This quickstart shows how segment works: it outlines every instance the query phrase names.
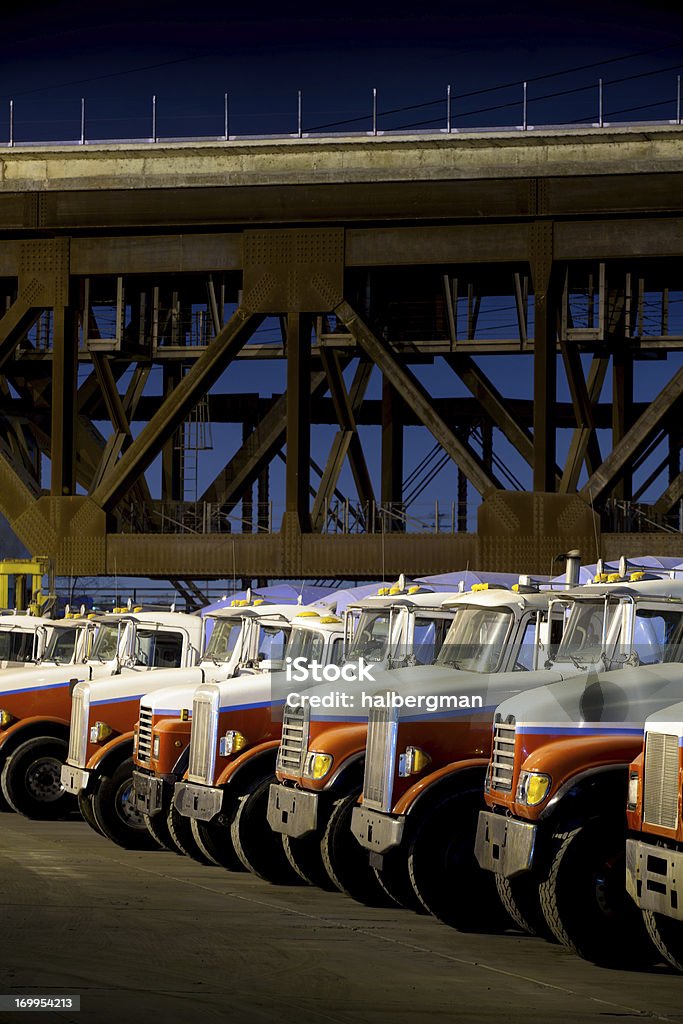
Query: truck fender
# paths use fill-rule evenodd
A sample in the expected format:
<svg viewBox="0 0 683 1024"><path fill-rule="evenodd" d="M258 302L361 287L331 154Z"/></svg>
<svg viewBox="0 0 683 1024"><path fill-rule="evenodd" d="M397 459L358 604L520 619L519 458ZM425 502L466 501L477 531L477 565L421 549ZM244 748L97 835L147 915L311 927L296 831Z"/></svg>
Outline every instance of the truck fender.
<svg viewBox="0 0 683 1024"><path fill-rule="evenodd" d="M353 789L362 786L363 781L365 758L365 749L354 753L344 759L334 772L324 788L324 792L330 792L334 799L336 791L349 792Z"/></svg>
<svg viewBox="0 0 683 1024"><path fill-rule="evenodd" d="M615 816L626 821L626 802L630 761L624 761L620 763L608 763L594 766L576 774L560 787L540 814L539 819L552 825L554 831L567 831L597 817L603 818L608 817L613 820Z"/></svg>
<svg viewBox="0 0 683 1024"><path fill-rule="evenodd" d="M69 741L70 721L52 717L33 716L19 721L13 724L0 735L0 759L8 757L19 745L32 738L42 736L56 737Z"/></svg>
<svg viewBox="0 0 683 1024"><path fill-rule="evenodd" d="M94 770L101 774L109 774L122 762L128 757L132 755L134 738L134 732L132 731L120 735L110 740L98 750L88 761L86 766L87 770Z"/></svg>
<svg viewBox="0 0 683 1024"><path fill-rule="evenodd" d="M488 759L474 758L449 764L422 778L411 787L398 801L392 813L398 815L409 815L414 812L416 807L423 811L434 802L441 799L466 787L479 786L482 792L482 807L483 805L483 788Z"/></svg>
<svg viewBox="0 0 683 1024"><path fill-rule="evenodd" d="M261 743L239 755L235 760L229 763L217 779L216 786L224 786L244 788L255 778L274 772L277 753L280 743L279 739Z"/></svg>

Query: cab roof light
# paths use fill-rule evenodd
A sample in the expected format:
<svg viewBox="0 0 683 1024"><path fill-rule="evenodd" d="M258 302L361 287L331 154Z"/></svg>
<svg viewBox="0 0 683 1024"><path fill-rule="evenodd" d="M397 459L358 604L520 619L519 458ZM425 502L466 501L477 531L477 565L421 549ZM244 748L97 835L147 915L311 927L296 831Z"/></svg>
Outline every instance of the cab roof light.
<svg viewBox="0 0 683 1024"><path fill-rule="evenodd" d="M313 617L320 618L320 613L316 611L310 610L304 610L297 613L296 618L303 617Z"/></svg>
<svg viewBox="0 0 683 1024"><path fill-rule="evenodd" d="M342 620L335 616L325 616L320 618L320 624L337 624L342 622Z"/></svg>

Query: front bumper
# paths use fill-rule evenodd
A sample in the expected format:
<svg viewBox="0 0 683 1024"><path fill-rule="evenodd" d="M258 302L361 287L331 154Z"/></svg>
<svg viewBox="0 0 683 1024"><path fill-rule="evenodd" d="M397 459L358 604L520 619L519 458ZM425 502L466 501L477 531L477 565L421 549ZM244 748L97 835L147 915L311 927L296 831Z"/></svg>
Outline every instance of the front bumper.
<svg viewBox="0 0 683 1024"><path fill-rule="evenodd" d="M533 863L538 827L535 823L525 822L506 816L485 811L480 811L475 846L475 856L481 868L506 877L513 877L531 870Z"/></svg>
<svg viewBox="0 0 683 1024"><path fill-rule="evenodd" d="M639 908L659 913L679 921L683 921L683 852L676 851L635 840L627 840L626 849L626 882L627 890Z"/></svg>
<svg viewBox="0 0 683 1024"><path fill-rule="evenodd" d="M210 821L220 813L222 807L224 794L223 790L189 782L178 782L175 787L173 801L175 807L181 815L206 821Z"/></svg>
<svg viewBox="0 0 683 1024"><path fill-rule="evenodd" d="M91 776L91 772L81 768L66 764L61 767L61 782L66 792L71 794L76 795L86 790Z"/></svg>
<svg viewBox="0 0 683 1024"><path fill-rule="evenodd" d="M361 805L354 808L352 813L351 830L360 845L377 854L382 854L395 847L400 845L404 829L405 817L391 817L386 813L370 809Z"/></svg>
<svg viewBox="0 0 683 1024"><path fill-rule="evenodd" d="M319 793L306 791L278 784L270 785L267 815L268 823L273 831L296 838L312 833L317 829Z"/></svg>
<svg viewBox="0 0 683 1024"><path fill-rule="evenodd" d="M153 816L168 806L170 793L172 789L172 785L162 777L152 775L137 771L133 771L133 797L136 810L140 813Z"/></svg>

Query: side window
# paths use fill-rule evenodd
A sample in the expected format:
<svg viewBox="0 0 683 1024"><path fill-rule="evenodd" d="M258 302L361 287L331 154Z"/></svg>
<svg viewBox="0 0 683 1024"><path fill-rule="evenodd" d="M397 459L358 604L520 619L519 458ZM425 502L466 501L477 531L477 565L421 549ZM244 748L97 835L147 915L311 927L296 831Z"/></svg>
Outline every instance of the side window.
<svg viewBox="0 0 683 1024"><path fill-rule="evenodd" d="M11 633L5 629L0 632L0 660L10 660L11 656Z"/></svg>
<svg viewBox="0 0 683 1024"><path fill-rule="evenodd" d="M344 646L344 642L343 638L337 638L333 643L328 663L332 665L341 665L343 661Z"/></svg>
<svg viewBox="0 0 683 1024"><path fill-rule="evenodd" d="M181 667L182 663L183 647L183 634L172 632L160 632L156 633L153 656L151 663L154 667L165 668L170 668Z"/></svg>
<svg viewBox="0 0 683 1024"><path fill-rule="evenodd" d="M32 633L18 632L10 632L11 642L11 649L10 658L15 661L22 662L26 662L31 659L33 651L33 645L34 637Z"/></svg>
<svg viewBox="0 0 683 1024"><path fill-rule="evenodd" d="M437 628L434 620L416 618L414 626L413 653L416 663L426 665L432 664L434 660L437 649L436 640L436 634Z"/></svg>
<svg viewBox="0 0 683 1024"><path fill-rule="evenodd" d="M536 624L535 620L531 619L527 623L524 629L522 640L517 656L513 671L532 671L534 662L534 651L536 631Z"/></svg>

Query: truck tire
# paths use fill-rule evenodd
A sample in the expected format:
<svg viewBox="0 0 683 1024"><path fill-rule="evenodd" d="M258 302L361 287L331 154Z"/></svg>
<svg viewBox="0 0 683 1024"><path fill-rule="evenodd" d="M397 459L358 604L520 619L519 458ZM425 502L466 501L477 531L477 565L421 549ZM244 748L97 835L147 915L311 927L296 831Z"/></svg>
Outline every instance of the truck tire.
<svg viewBox="0 0 683 1024"><path fill-rule="evenodd" d="M288 861L303 881L327 891L338 891L336 887L331 880L323 862L321 847L321 837L318 829L311 834L295 838L287 835L282 835L283 848Z"/></svg>
<svg viewBox="0 0 683 1024"><path fill-rule="evenodd" d="M381 886L370 864L368 851L359 844L351 831L351 818L360 790L335 800L321 842L322 859L330 880L339 891L366 905L379 907L396 906L395 902Z"/></svg>
<svg viewBox="0 0 683 1024"><path fill-rule="evenodd" d="M134 761L128 757L116 767L111 776L102 776L92 794L92 809L95 820L100 830L109 840L126 849L144 850L159 849L159 844L146 828L143 814L135 807L132 797Z"/></svg>
<svg viewBox="0 0 683 1024"><path fill-rule="evenodd" d="M408 853L403 843L398 847L392 849L382 857L381 867L373 867L374 872L382 888L394 904L421 914L428 913L419 899L412 884L408 864Z"/></svg>
<svg viewBox="0 0 683 1024"><path fill-rule="evenodd" d="M498 895L504 908L517 928L528 934L544 938L552 942L556 940L548 925L540 905L539 886L539 879L532 871L511 879L495 873L495 879Z"/></svg>
<svg viewBox="0 0 683 1024"><path fill-rule="evenodd" d="M645 925L649 936L655 947L664 959L680 972L683 972L683 922L676 920L664 915L646 910L642 912Z"/></svg>
<svg viewBox="0 0 683 1024"><path fill-rule="evenodd" d="M280 834L272 831L267 820L267 810L270 786L273 781L273 775L253 780L239 798L237 808L231 824L231 835L234 848L244 867L261 878L274 884L283 885L302 885L303 880L287 859L283 846Z"/></svg>
<svg viewBox="0 0 683 1024"><path fill-rule="evenodd" d="M92 803L92 793L88 791L85 792L81 791L78 795L78 805L81 815L86 823L99 835L104 836L104 834L99 827L95 818Z"/></svg>
<svg viewBox="0 0 683 1024"><path fill-rule="evenodd" d="M180 849L173 840L167 819L167 814L163 810L153 816L143 812L143 820L148 831L159 846L166 851L175 853L182 856L186 851Z"/></svg>
<svg viewBox="0 0 683 1024"><path fill-rule="evenodd" d="M154 836L158 832L157 839L161 836L167 844L166 848L177 854L187 856L201 864L215 866L212 860L207 857L197 844L192 831L191 819L180 814L172 804L167 813L162 812L148 819L148 827ZM150 828L152 824L154 831Z"/></svg>
<svg viewBox="0 0 683 1024"><path fill-rule="evenodd" d="M560 943L581 957L598 965L610 967L641 967L652 963L656 954L648 937L642 914L627 894L625 884L625 837L622 825L596 821L555 836L558 846L547 879L540 883L541 907L551 931Z"/></svg>
<svg viewBox="0 0 683 1024"><path fill-rule="evenodd" d="M56 820L65 817L76 809L76 803L72 795L66 792L61 782L61 768L67 756L68 746L66 740L51 736L31 738L22 744L5 760L1 778L2 793L13 810L29 818L40 820Z"/></svg>
<svg viewBox="0 0 683 1024"><path fill-rule="evenodd" d="M510 920L498 897L494 877L480 868L474 854L474 840L482 796L477 790L464 790L453 794L427 808L415 823L413 838L408 851L408 866L413 887L424 907L440 921L461 931L472 932L502 931L509 927Z"/></svg>
<svg viewBox="0 0 683 1024"><path fill-rule="evenodd" d="M190 823L191 834L196 846L190 847L189 843L185 851L191 858L203 863L205 858L210 863L230 871L240 872L245 870L244 866L235 852L229 824L219 820L220 816L210 821L204 821L197 819L187 819ZM172 823L174 828L177 817L183 818L174 808L175 816Z"/></svg>

